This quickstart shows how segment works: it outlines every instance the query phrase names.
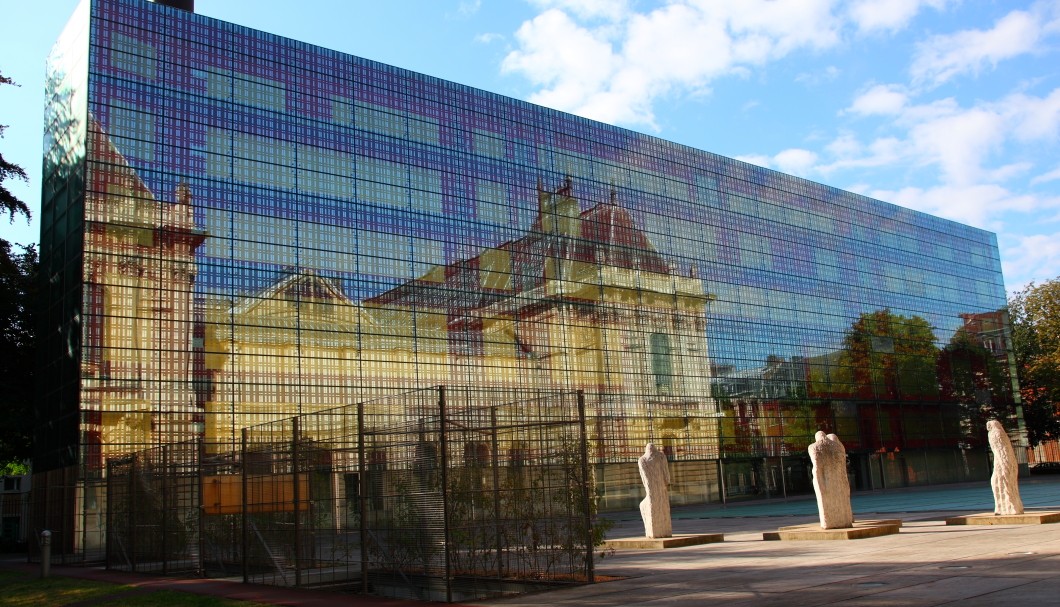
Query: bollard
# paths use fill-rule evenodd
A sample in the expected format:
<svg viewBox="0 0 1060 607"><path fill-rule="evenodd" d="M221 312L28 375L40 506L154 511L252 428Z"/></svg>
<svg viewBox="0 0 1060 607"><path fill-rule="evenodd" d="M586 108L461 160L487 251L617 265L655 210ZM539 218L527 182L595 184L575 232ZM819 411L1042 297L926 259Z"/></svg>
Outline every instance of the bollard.
<svg viewBox="0 0 1060 607"><path fill-rule="evenodd" d="M41 567L40 578L48 578L50 571L51 549L51 533L48 529L41 532L40 539Z"/></svg>

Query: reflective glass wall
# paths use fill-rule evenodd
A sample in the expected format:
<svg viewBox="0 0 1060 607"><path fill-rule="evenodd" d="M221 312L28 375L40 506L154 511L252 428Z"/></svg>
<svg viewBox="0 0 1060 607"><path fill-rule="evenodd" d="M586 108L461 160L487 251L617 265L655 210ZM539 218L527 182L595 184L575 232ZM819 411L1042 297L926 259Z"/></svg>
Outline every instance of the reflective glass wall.
<svg viewBox="0 0 1060 607"><path fill-rule="evenodd" d="M606 507L630 507L640 491L633 462L649 440L661 445L674 463L676 503L810 492L805 449L817 429L838 433L852 455L850 475L860 489L979 478L985 473L980 414L991 409L1014 415L1004 287L994 234L624 129L223 22L135 0L92 1L85 109L54 99L81 119L83 156L70 160L83 174L84 196L63 198L69 224L83 236L79 247L44 246L47 264L65 255L82 277L56 298L72 309L52 322L77 336L48 346L50 361L76 360L76 377L63 376L55 388L77 398L80 475L97 476L110 456L201 435L215 454L229 451L244 427L433 385L501 387L526 391L584 390L590 410L598 489Z"/></svg>

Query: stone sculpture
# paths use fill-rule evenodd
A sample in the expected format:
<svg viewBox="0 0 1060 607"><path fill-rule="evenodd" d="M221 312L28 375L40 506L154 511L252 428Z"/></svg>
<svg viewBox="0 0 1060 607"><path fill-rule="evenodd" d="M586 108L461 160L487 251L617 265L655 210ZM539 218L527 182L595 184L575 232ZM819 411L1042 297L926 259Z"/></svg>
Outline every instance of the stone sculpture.
<svg viewBox="0 0 1060 607"><path fill-rule="evenodd" d="M988 441L993 454L993 470L991 478L991 486L994 496L995 506L994 515L1016 515L1023 514L1024 510L1018 487L1018 465L1010 440L1001 423L996 420L987 421Z"/></svg>
<svg viewBox="0 0 1060 607"><path fill-rule="evenodd" d="M666 455L651 443L647 443L644 454L638 460L639 472L647 494L640 504L640 510L645 528L645 538L667 538L672 537L672 525L669 498L669 488L670 478Z"/></svg>
<svg viewBox="0 0 1060 607"><path fill-rule="evenodd" d="M827 434L819 430L815 436L815 442L807 447L813 466L813 485L817 500L821 529L840 529L852 527L854 520L850 500L850 490L846 466L846 450L835 434Z"/></svg>

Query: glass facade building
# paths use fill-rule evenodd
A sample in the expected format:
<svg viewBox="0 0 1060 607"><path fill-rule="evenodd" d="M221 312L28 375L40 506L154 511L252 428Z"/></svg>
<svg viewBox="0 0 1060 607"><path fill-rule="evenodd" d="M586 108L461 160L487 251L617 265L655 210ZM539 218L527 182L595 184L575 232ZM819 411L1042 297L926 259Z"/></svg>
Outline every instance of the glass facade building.
<svg viewBox="0 0 1060 607"><path fill-rule="evenodd" d="M1005 291L994 234L703 151L439 79L139 0L91 0L77 11L50 58L41 247L46 299L35 487L54 488L39 510L69 531L68 549L90 551L103 516L96 484L109 458L163 444L201 437L209 454L224 454L237 444L242 428L433 386L502 388L526 393L578 389L585 393L597 494L604 509L634 507L641 489L634 462L649 440L663 447L672 463L674 504L811 493L806 447L818 429L839 434L850 454L852 486L864 489L986 478L987 456L977 412L987 406L1012 412L1010 431L1018 437L1021 424L1008 347Z"/></svg>

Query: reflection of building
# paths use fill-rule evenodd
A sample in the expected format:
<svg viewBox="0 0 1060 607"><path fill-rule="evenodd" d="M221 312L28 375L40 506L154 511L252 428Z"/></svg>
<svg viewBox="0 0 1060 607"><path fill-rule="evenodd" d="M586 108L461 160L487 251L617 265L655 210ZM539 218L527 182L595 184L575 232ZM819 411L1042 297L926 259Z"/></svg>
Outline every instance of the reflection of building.
<svg viewBox="0 0 1060 607"><path fill-rule="evenodd" d="M801 357L793 357L790 361L778 356L772 355L767 358L763 367L737 370L731 367L716 369L716 374L712 381L713 393L715 397L772 399L796 398L806 390L807 368L806 361Z"/></svg>
<svg viewBox="0 0 1060 607"><path fill-rule="evenodd" d="M16 476L0 476L0 548L6 552L15 552L17 547L24 547L31 532L29 513L29 498L31 478L28 474Z"/></svg>
<svg viewBox="0 0 1060 607"><path fill-rule="evenodd" d="M1000 310L991 312L975 313L964 313L959 315L963 322L954 337L954 341L961 335L968 335L1007 367L1011 351L1011 344L1010 327L1007 310Z"/></svg>
<svg viewBox="0 0 1060 607"><path fill-rule="evenodd" d="M359 306L344 295L338 285L311 272L289 274L260 293L242 298L229 305L211 306L206 313L205 336L205 372L211 388L205 407L207 412L206 439L212 443L233 443L241 428L298 414L351 403L350 385L360 368L359 333L369 321Z"/></svg>
<svg viewBox="0 0 1060 607"><path fill-rule="evenodd" d="M88 136L89 153L101 164L88 173L88 194L85 201L84 268L84 298L81 377L82 381L83 443L89 450L85 464L98 471L105 456L123 453L140 446L183 440L199 431L203 420L192 389L192 292L197 271L194 253L206 236L195 228L190 189L178 183L173 201L158 201L96 122L91 121Z"/></svg>
<svg viewBox="0 0 1060 607"><path fill-rule="evenodd" d="M213 389L207 408L207 437L210 442L234 441L238 428L346 404L397 391L442 384L535 389L584 389L596 399L591 403L629 419L709 413L709 366L705 330L707 301L700 278L676 274L614 198L581 211L570 178L556 193L538 189L538 215L528 234L448 265L432 267L418 278L358 303L347 298L340 284L309 271L290 273L259 293L208 309L205 336L206 367Z"/></svg>

